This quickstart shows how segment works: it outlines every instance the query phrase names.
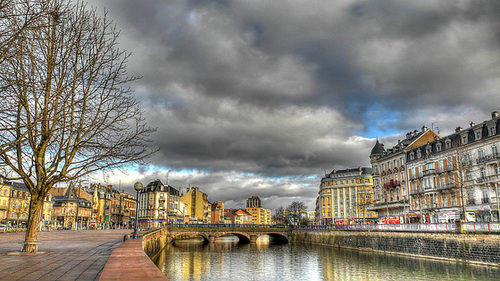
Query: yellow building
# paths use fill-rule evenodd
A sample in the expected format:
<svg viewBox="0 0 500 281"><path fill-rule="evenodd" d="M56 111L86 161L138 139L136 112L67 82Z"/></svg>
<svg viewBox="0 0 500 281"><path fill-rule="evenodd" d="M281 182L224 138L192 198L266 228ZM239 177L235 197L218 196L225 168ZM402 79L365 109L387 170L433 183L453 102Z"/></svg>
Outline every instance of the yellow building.
<svg viewBox="0 0 500 281"><path fill-rule="evenodd" d="M263 208L259 208L255 207L256 208L246 208L246 212L248 212L251 216L252 225L253 224L264 224L268 225L271 224L271 210Z"/></svg>
<svg viewBox="0 0 500 281"><path fill-rule="evenodd" d="M187 193L180 198L182 202L186 203L187 207L186 215L192 220L189 221L193 222L196 221L202 223L211 223L211 205L208 201L208 195L204 193L200 192L198 187L187 188Z"/></svg>
<svg viewBox="0 0 500 281"><path fill-rule="evenodd" d="M321 181L319 195L317 202L317 215L320 223L325 224L333 223L344 224L356 222L373 221L378 217L376 213L368 210L368 207L373 205L373 180L371 175L372 171L371 168L361 167L343 170L334 170L329 174L325 174Z"/></svg>
<svg viewBox="0 0 500 281"><path fill-rule="evenodd" d="M29 206L31 198L31 194L25 184L16 182L11 183L11 193L9 206L8 223L9 225L19 227L17 228L22 228L26 227L28 221L29 213Z"/></svg>
<svg viewBox="0 0 500 281"><path fill-rule="evenodd" d="M9 205L11 189L11 185L3 183L2 179L0 177L0 223L5 224L7 224L8 219Z"/></svg>

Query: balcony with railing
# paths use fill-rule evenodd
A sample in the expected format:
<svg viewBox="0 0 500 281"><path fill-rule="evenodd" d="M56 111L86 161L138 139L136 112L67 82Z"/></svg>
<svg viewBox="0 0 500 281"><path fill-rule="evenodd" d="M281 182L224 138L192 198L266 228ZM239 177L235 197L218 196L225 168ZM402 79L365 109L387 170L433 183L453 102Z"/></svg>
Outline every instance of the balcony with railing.
<svg viewBox="0 0 500 281"><path fill-rule="evenodd" d="M420 188L415 188L411 190L410 191L410 195L414 195L416 194L423 193L424 191L424 189Z"/></svg>
<svg viewBox="0 0 500 281"><path fill-rule="evenodd" d="M443 190L450 189L456 187L456 186L455 182L449 182L451 183L446 183L438 185L436 188L438 190Z"/></svg>
<svg viewBox="0 0 500 281"><path fill-rule="evenodd" d="M481 177L479 178L478 178L474 181L477 183L487 183L488 181L489 180L485 177Z"/></svg>
<svg viewBox="0 0 500 281"><path fill-rule="evenodd" d="M439 204L436 202L431 202L428 204L424 204L423 209L426 210L431 210L440 208Z"/></svg>
<svg viewBox="0 0 500 281"><path fill-rule="evenodd" d="M435 175L434 174L436 173L435 170L436 169L428 169L422 172L423 176Z"/></svg>
<svg viewBox="0 0 500 281"><path fill-rule="evenodd" d="M385 186L383 187L387 188L399 186L401 185L401 182L396 180L391 180L383 185Z"/></svg>
<svg viewBox="0 0 500 281"><path fill-rule="evenodd" d="M487 163L493 161L495 161L500 158L500 153L495 153L487 155L486 155L482 157L477 158L476 161L477 164L483 163Z"/></svg>
<svg viewBox="0 0 500 281"><path fill-rule="evenodd" d="M447 165L445 166L438 166L436 170L436 173L441 173L448 172L454 170L454 169L453 165Z"/></svg>

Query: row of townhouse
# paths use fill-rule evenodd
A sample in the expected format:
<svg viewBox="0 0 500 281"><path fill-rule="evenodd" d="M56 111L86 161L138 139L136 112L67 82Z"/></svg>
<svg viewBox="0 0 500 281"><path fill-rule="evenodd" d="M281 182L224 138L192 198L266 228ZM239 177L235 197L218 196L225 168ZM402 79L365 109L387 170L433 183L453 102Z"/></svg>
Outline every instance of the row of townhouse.
<svg viewBox="0 0 500 281"><path fill-rule="evenodd" d="M23 183L15 182L4 182L0 176L0 223L13 227L23 228L27 225L29 214L29 208L31 197L29 190ZM42 209L41 220L41 226L52 224L53 208L52 194L48 194L45 198Z"/></svg>
<svg viewBox="0 0 500 281"><path fill-rule="evenodd" d="M180 193L179 190L169 185L164 184L158 179L149 183L142 189L138 193L139 202L138 209L138 220L139 228L156 228L178 223L208 223L217 224L221 223L244 224L250 223L259 224L270 224L270 210L264 209L259 206L255 206L245 209L225 209L224 202L217 202L213 203L209 201L208 194L201 192L198 187L193 187L187 188L185 194Z"/></svg>
<svg viewBox="0 0 500 281"><path fill-rule="evenodd" d="M406 134L406 138L391 148L387 149L378 140L372 150L370 156L374 185L374 204L368 208L378 213L378 219L393 223L414 222L449 222L458 220L475 221L487 221L498 220L499 201L498 190L500 179L499 167L500 163L500 118L497 111L491 113L491 119L478 124L471 123L469 128L456 127L455 133L442 137L424 126L420 131L413 131Z"/></svg>
<svg viewBox="0 0 500 281"><path fill-rule="evenodd" d="M131 228L136 206L134 197L127 193L114 190L111 185L105 187L99 184L95 184L90 187L76 187L72 181L68 187L60 188L55 187L51 189L45 198L40 219L40 228L48 230L62 228L69 229L124 228ZM29 191L25 184L17 182L0 182L0 222L7 225L14 227L24 228L28 221L31 196Z"/></svg>
<svg viewBox="0 0 500 281"><path fill-rule="evenodd" d="M133 220L136 210L136 202L134 196L128 193L114 189L112 185L91 184L90 186L78 187L72 182L68 187L60 188L53 188L49 191L52 195L54 206L54 211L53 216L55 220L55 225L58 228L71 229L88 229L133 228Z"/></svg>

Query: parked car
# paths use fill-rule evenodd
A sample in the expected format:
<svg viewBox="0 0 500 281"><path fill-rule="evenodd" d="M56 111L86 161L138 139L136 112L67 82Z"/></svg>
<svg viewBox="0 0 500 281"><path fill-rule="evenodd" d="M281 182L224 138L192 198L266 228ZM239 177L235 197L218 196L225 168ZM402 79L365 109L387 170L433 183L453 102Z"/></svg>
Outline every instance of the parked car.
<svg viewBox="0 0 500 281"><path fill-rule="evenodd" d="M7 225L1 224L0 225L0 233L6 232L7 228Z"/></svg>

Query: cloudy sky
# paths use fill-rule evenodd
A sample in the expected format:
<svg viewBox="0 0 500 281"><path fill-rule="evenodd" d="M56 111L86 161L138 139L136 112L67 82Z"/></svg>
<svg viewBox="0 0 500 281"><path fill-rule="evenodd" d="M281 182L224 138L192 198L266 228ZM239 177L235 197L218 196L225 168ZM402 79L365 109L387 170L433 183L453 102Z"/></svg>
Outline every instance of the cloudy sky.
<svg viewBox="0 0 500 281"><path fill-rule="evenodd" d="M297 1L242 0L238 1L213 1L91 0L101 12L104 8L122 31L120 38L121 47L133 53L129 63L129 73L144 78L131 84L146 113L149 124L158 129L153 143L161 149L150 161L150 165L130 170L127 174L108 174L104 180L131 192L133 182L139 180L146 184L157 178L183 191L190 186L198 186L213 201L225 201L227 207L241 207L248 197L256 195L262 199L264 207L274 209L281 205L285 207L293 201L304 201L310 210L314 210L314 203L324 171L369 165L369 153L378 136L386 146L392 146L408 132L426 125L442 135L450 134L456 126L466 126L471 121L478 123L490 118L491 111L500 110L500 1L465 0L405 1L398 0L332 1L319 0Z"/></svg>

